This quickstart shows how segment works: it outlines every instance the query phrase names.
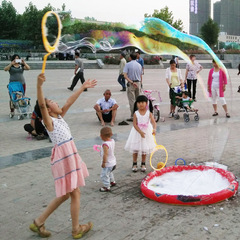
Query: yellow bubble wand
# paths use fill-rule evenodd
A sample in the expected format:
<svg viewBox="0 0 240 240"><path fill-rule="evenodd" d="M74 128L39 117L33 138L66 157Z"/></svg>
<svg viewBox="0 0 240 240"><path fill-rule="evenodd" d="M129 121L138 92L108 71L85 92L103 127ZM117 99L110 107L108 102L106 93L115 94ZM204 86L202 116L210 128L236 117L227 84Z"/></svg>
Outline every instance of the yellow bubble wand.
<svg viewBox="0 0 240 240"><path fill-rule="evenodd" d="M163 145L158 145L156 141L155 134L154 136L154 141L156 145L152 152L150 156L150 165L152 168L153 169L156 171L158 171L165 167L168 159L168 153L166 149ZM160 162L157 164L157 168L153 167L152 162L152 158L155 152L159 150L160 150L163 149L165 151L166 155L166 157L165 162Z"/></svg>
<svg viewBox="0 0 240 240"><path fill-rule="evenodd" d="M58 15L58 14L53 11L49 11L45 13L42 19L41 27L42 31L42 35L43 43L45 48L48 53L44 55L42 69L42 73L44 73L45 72L46 62L49 55L55 51L59 43L59 42L61 35L61 21ZM58 23L58 34L55 42L53 46L51 46L49 42L48 43L47 34L47 30L46 23L47 19L51 14L55 15L56 18Z"/></svg>

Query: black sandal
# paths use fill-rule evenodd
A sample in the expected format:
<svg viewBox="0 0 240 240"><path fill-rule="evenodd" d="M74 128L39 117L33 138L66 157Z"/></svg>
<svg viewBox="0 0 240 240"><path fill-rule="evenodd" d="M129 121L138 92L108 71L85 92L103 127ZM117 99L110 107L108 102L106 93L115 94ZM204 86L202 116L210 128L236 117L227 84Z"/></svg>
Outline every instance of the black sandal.
<svg viewBox="0 0 240 240"><path fill-rule="evenodd" d="M219 114L216 112L211 116L217 116Z"/></svg>
<svg viewBox="0 0 240 240"><path fill-rule="evenodd" d="M229 118L230 118L230 116L227 112L226 114L226 117Z"/></svg>

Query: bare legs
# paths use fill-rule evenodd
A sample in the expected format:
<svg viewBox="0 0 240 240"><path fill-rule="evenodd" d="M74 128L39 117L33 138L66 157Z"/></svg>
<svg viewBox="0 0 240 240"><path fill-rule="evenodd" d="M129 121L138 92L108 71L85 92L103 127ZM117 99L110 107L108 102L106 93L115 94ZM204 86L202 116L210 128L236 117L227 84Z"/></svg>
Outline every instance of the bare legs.
<svg viewBox="0 0 240 240"><path fill-rule="evenodd" d="M72 192L70 193L71 201L71 209L72 225L72 231L76 231L79 227L79 219L80 203L80 191L78 187L77 189L76 189Z"/></svg>
<svg viewBox="0 0 240 240"><path fill-rule="evenodd" d="M226 114L228 113L227 106L227 104L226 104L222 105L222 106ZM213 108L215 113L217 113L217 104L213 104Z"/></svg>
<svg viewBox="0 0 240 240"><path fill-rule="evenodd" d="M105 126L105 122L103 118L103 114L102 114L100 106L96 104L94 107L94 108L96 111L96 113L99 118L101 122L101 125L104 126ZM110 111L112 112L112 116L110 124L112 126L114 126L116 116L117 110L117 109ZM110 119L109 120L110 122Z"/></svg>
<svg viewBox="0 0 240 240"><path fill-rule="evenodd" d="M175 106L171 104L170 107L170 112L173 113L175 112L175 108L177 108Z"/></svg>
<svg viewBox="0 0 240 240"><path fill-rule="evenodd" d="M137 161L138 153L133 153L133 163L137 163Z"/></svg>
<svg viewBox="0 0 240 240"><path fill-rule="evenodd" d="M215 113L217 113L217 104L213 104L213 108Z"/></svg>
<svg viewBox="0 0 240 240"><path fill-rule="evenodd" d="M227 105L226 104L222 105L222 106L225 112L227 118L230 118L230 115L228 113ZM217 116L218 115L217 110L217 104L213 104L214 113L213 116Z"/></svg>
<svg viewBox="0 0 240 240"><path fill-rule="evenodd" d="M114 126L116 116L117 110L112 110L112 119L110 125L113 126Z"/></svg>
<svg viewBox="0 0 240 240"><path fill-rule="evenodd" d="M74 192L69 193L64 196L58 198L54 198L47 207L44 211L39 217L35 219L36 224L39 226L41 226L52 213L64 202L70 197L71 197L71 207L72 227L73 232L79 228L79 220L80 200L80 192L79 188L78 188L73 191Z"/></svg>
<svg viewBox="0 0 240 240"><path fill-rule="evenodd" d="M226 114L228 113L227 106L226 104L221 106L223 107L223 108Z"/></svg>
<svg viewBox="0 0 240 240"><path fill-rule="evenodd" d="M135 173L137 170L137 163L138 153L133 153L133 169L132 169ZM146 169L145 165L146 159L146 154L142 154L142 161L141 165L142 171L145 171Z"/></svg>
<svg viewBox="0 0 240 240"><path fill-rule="evenodd" d="M51 214L64 202L68 199L70 195L68 194L66 195L58 198L54 198L47 207L44 211L39 217L35 219L35 221L38 226L42 225Z"/></svg>

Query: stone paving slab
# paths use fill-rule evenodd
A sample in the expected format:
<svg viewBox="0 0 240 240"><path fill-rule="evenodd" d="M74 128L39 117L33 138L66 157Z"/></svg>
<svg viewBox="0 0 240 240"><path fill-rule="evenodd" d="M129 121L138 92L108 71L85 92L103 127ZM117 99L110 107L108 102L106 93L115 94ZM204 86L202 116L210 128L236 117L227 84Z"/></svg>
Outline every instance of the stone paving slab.
<svg viewBox="0 0 240 240"><path fill-rule="evenodd" d="M196 239L226 239L235 240L239 239L239 197L213 205L196 207L169 205L158 203L145 198L140 191L140 184L145 175L139 172L135 174L131 172L131 154L123 150L127 138L132 126L114 126L113 131L116 144L117 169L114 174L118 185L109 193L101 193L97 190L101 187L100 176L100 160L99 153L93 151L92 146L100 143L99 132L101 127L97 120L92 107L106 88L110 88L120 107L117 116L117 123L129 117L129 111L126 93L120 91L120 86L117 82L117 70L93 70L87 69L85 73L86 78L97 78L98 84L96 88L83 93L67 114L65 118L69 124L80 154L88 167L90 175L86 180L86 187L82 188L80 218L81 222L93 221L95 227L83 239L97 240L170 239ZM6 87L8 80L8 73L0 71L0 197L0 240L16 239L25 240L41 239L28 230L28 226L31 222L46 206L54 196L54 185L49 164L50 158L42 153L47 153L52 145L48 140L38 141L34 139L29 140L22 126L31 120L8 119L8 103L9 99ZM211 104L205 96L199 81L197 91L197 101L194 105L199 109L200 121L196 122L191 118L190 122L184 123L183 118L176 120L167 118L169 110L169 102L164 70L156 70L146 69L144 77L144 89L160 89L163 102L160 104L161 116L165 118L165 122L157 122L157 142L164 145L167 149L169 154L168 166L173 165L176 159L180 157L184 158L188 164L192 162L199 163L207 161L216 161L226 165L236 176L240 176L239 163L240 154L239 141L239 109L240 95L236 92L239 81L236 70L229 70L231 78L227 90L226 97L231 115L230 119L225 118L223 110L219 107L219 115L216 119L211 116L213 111ZM61 106L71 93L67 90L73 70L46 70L47 81L44 88L47 97L56 100ZM58 240L71 239L71 230L70 201L66 201L45 223L53 236L49 239ZM27 84L27 96L31 97L32 106L36 99L36 78L40 71L33 70L25 73ZM202 70L201 77L206 87L208 70ZM147 162L147 173L152 170Z"/></svg>

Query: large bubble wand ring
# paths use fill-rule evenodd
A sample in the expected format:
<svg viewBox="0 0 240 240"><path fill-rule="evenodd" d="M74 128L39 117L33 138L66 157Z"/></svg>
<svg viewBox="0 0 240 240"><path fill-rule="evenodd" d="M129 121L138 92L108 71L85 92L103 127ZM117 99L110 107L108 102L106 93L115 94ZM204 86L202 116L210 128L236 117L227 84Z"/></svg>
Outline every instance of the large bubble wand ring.
<svg viewBox="0 0 240 240"><path fill-rule="evenodd" d="M44 54L42 69L42 74L43 72L44 74L46 65L47 57L56 50L57 46L58 46L61 35L61 21L57 13L56 13L52 11L49 11L45 13L42 19L41 27L42 31L42 35L43 43L45 48L48 53L45 56ZM48 43L47 34L47 30L46 23L47 19L51 14L55 15L56 18L58 23L58 34L55 42L54 45L51 46L49 42Z"/></svg>
<svg viewBox="0 0 240 240"><path fill-rule="evenodd" d="M158 171L165 167L168 159L168 153L166 149L163 145L158 145L156 141L155 134L154 136L154 141L156 145L150 156L150 166L151 166L153 170ZM155 152L159 150L160 150L162 149L164 150L166 155L165 162L160 162L157 164L157 168L153 167L152 162L152 158Z"/></svg>

